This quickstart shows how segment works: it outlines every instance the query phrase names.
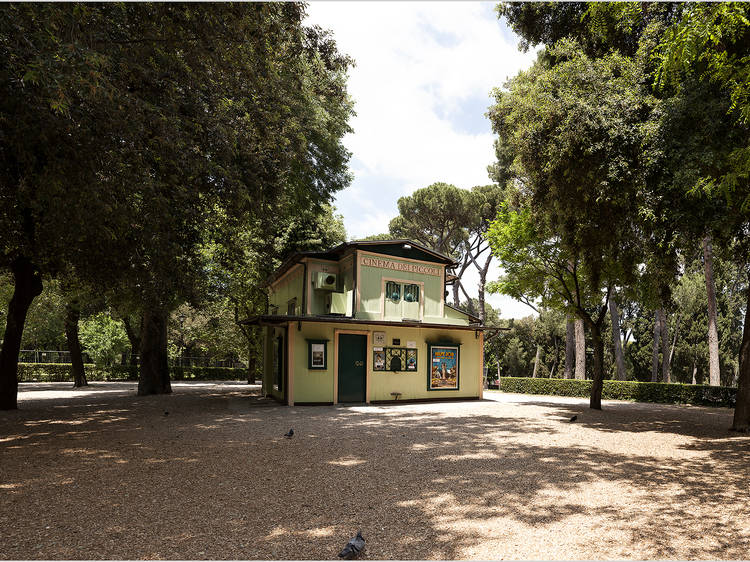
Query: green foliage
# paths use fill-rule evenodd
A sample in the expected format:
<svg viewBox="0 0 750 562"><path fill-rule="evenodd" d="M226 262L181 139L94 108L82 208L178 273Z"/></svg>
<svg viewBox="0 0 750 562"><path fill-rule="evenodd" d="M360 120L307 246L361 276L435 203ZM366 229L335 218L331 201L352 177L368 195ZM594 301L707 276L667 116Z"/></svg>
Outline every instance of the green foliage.
<svg viewBox="0 0 750 562"><path fill-rule="evenodd" d="M659 63L659 72L657 76L657 84L662 87L680 82L686 73L697 71L699 78L717 83L729 91L731 99L731 110L737 112L744 123L750 122L750 56L746 53L750 42L750 7L746 4L738 2L718 3L687 3L679 22L668 29L654 55Z"/></svg>
<svg viewBox="0 0 750 562"><path fill-rule="evenodd" d="M607 380L603 382L602 399L673 404L686 404L719 407L735 407L737 389L704 385L691 385ZM548 379L513 377L502 377L499 382L499 391L528 394L581 397L588 397L593 381L569 379Z"/></svg>
<svg viewBox="0 0 750 562"><path fill-rule="evenodd" d="M460 254L462 245L467 239L466 225L471 223L472 209L469 192L450 184L438 182L417 190L409 196L401 197L398 201L399 215L390 222L389 229L392 237L414 240L430 248L456 258Z"/></svg>
<svg viewBox="0 0 750 562"><path fill-rule="evenodd" d="M79 335L83 351L91 358L98 367L111 367L120 359L121 355L129 349L129 340L121 322L115 319L107 312L102 312L81 321Z"/></svg>
<svg viewBox="0 0 750 562"><path fill-rule="evenodd" d="M215 367L171 367L170 372L172 380L247 380L247 369ZM53 364L19 363L19 382L72 382L71 368L70 364ZM119 365L112 365L105 367L89 364L85 366L87 381L137 381L139 368Z"/></svg>

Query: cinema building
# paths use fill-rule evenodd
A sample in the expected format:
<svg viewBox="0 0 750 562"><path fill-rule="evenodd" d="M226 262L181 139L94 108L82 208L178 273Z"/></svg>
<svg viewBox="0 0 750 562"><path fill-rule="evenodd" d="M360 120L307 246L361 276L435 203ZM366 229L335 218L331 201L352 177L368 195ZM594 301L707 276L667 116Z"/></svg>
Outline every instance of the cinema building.
<svg viewBox="0 0 750 562"><path fill-rule="evenodd" d="M482 398L483 330L478 319L445 303L446 281L451 282L451 270L457 265L453 259L408 240L348 242L324 252L298 252L289 257L267 282L269 313L246 321L261 327L264 335L263 388L265 393L289 405L388 402L396 400L472 399Z"/></svg>

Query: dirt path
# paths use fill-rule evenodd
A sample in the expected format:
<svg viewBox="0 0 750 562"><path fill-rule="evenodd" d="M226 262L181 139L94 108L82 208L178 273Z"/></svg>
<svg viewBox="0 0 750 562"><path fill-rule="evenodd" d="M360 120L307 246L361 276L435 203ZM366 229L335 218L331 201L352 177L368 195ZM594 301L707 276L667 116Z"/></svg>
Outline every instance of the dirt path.
<svg viewBox="0 0 750 562"><path fill-rule="evenodd" d="M366 558L435 559L748 558L750 551L750 438L729 432L731 410L608 402L601 413L588 410L585 400L489 392L485 401L388 406L318 407L287 408L258 399L259 388L240 383L175 383L172 396L135 397L135 383L95 383L89 391L71 391L64 382L47 385L22 384L17 412L0 412L0 522L3 558L233 559L334 558L349 536L361 528L368 545ZM291 426L296 431L293 440L282 438Z"/></svg>

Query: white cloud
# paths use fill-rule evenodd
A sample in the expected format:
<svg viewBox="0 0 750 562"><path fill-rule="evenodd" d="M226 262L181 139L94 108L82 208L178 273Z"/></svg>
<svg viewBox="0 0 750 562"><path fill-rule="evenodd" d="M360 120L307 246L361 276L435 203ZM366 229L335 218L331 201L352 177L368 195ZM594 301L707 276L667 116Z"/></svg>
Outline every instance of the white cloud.
<svg viewBox="0 0 750 562"><path fill-rule="evenodd" d="M368 173L400 179L408 192L440 179L468 187L488 182L486 167L493 159L492 138L488 128L481 134L470 134L456 129L449 119L438 117L455 111L465 100L483 98L487 101L479 111L483 113L490 102L489 91L530 63L532 55L519 53L514 42L503 37L500 24L489 9L493 5L484 3L426 2L406 3L384 2L312 2L309 7L309 22L333 30L340 51L353 57L358 65L350 71L349 90L355 100L357 115L351 122L355 132L346 139L347 145Z"/></svg>

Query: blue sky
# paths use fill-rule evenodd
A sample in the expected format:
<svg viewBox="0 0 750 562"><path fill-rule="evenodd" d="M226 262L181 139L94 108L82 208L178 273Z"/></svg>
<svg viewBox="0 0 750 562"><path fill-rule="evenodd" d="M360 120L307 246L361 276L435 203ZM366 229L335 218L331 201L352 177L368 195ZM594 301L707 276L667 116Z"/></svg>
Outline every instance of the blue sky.
<svg viewBox="0 0 750 562"><path fill-rule="evenodd" d="M310 2L307 22L332 30L340 50L355 59L356 65L350 72L348 86L358 115L350 121L354 131L343 141L352 153L350 164L354 177L352 185L337 195L335 206L343 216L348 236L352 238L387 232L389 221L397 215L397 199L439 180L464 188L489 183L486 169L493 159L491 125L484 115L491 102L490 92L519 71L530 66L536 54L520 52L517 47L518 39L496 16L492 2ZM487 299L505 318L526 316L532 312L530 308L509 298L495 295ZM464 282L470 294L476 295L477 276L472 273ZM500 270L493 266L489 278L497 278Z"/></svg>

